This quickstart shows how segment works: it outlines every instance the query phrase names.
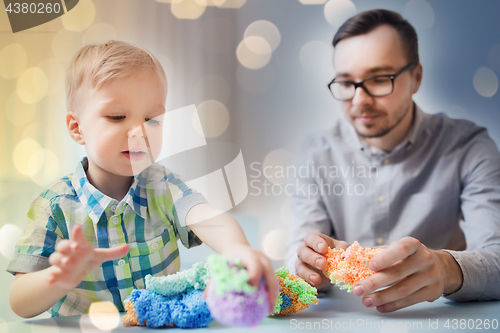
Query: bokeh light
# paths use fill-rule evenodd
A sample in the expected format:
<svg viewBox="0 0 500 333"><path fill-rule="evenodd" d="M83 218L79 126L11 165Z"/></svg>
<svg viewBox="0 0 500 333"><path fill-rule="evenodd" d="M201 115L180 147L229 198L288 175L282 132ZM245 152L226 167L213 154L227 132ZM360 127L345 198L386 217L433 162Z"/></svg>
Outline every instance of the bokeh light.
<svg viewBox="0 0 500 333"><path fill-rule="evenodd" d="M435 19L435 14L433 9L431 5L427 1L423 0L409 0L406 4L404 9L403 16L417 29L427 29L432 27L434 23Z"/></svg>
<svg viewBox="0 0 500 333"><path fill-rule="evenodd" d="M6 46L0 51L0 76L5 79L14 79L18 77L23 73L26 68L27 64L27 54L25 48L21 44L17 43L13 43Z"/></svg>
<svg viewBox="0 0 500 333"><path fill-rule="evenodd" d="M47 76L48 82L48 88L47 95L51 96L60 93L64 93L64 81L66 70L62 63L58 60L54 58L50 58L44 60L38 64L38 67L42 69Z"/></svg>
<svg viewBox="0 0 500 333"><path fill-rule="evenodd" d="M330 0L325 4L324 9L324 15L328 23L333 26L337 28L341 26L347 19L353 16L357 13L356 6L351 1L347 0Z"/></svg>
<svg viewBox="0 0 500 333"><path fill-rule="evenodd" d="M264 20L259 20L250 24L246 29L244 33L244 38L252 36L257 36L262 38L266 40L271 48L272 51L275 51L279 45L281 40L281 35L277 27L272 23L268 21Z"/></svg>
<svg viewBox="0 0 500 333"><path fill-rule="evenodd" d="M227 0L207 0L207 6L215 6L219 7L224 4Z"/></svg>
<svg viewBox="0 0 500 333"><path fill-rule="evenodd" d="M225 132L228 127L230 120L229 112L225 105L219 101L215 100L207 100L198 105L197 108L198 117L193 113L193 125L197 133L208 138L213 138L219 136ZM196 121L199 116L200 122ZM201 128L199 127L201 122Z"/></svg>
<svg viewBox="0 0 500 333"><path fill-rule="evenodd" d="M289 172L293 166L294 158L292 153L284 149L279 149L271 151L267 154L263 161L262 166L262 170L265 177L271 182L277 184L288 184L293 178L293 172Z"/></svg>
<svg viewBox="0 0 500 333"><path fill-rule="evenodd" d="M237 29L231 22L225 19L215 17L217 18L212 18L203 23L197 35L200 43L206 51L212 54L220 54L230 50L237 35Z"/></svg>
<svg viewBox="0 0 500 333"><path fill-rule="evenodd" d="M32 180L37 184L41 186L47 186L54 182L57 178L59 173L60 167L59 159L57 157L52 151L48 149L43 148L38 150L29 157L28 164L28 173Z"/></svg>
<svg viewBox="0 0 500 333"><path fill-rule="evenodd" d="M104 302L96 302L92 303L89 309L89 318L92 324L99 329L105 331L110 331L118 327L120 320L120 315L118 310L114 304L108 301Z"/></svg>
<svg viewBox="0 0 500 333"><path fill-rule="evenodd" d="M479 94L484 97L492 97L497 92L498 88L498 79L495 73L491 69L484 67L480 67L475 73L473 79L473 83L474 87Z"/></svg>
<svg viewBox="0 0 500 333"><path fill-rule="evenodd" d="M238 66L237 73L236 72L238 84L245 90L249 92L256 93L261 93L268 90L273 84L275 80L276 75L272 65L268 63L264 68L257 70L250 70L242 66Z"/></svg>
<svg viewBox="0 0 500 333"><path fill-rule="evenodd" d="M30 67L23 72L19 78L17 82L17 92L22 101L28 104L36 103L42 99L47 93L49 84L47 76L41 68L37 67Z"/></svg>
<svg viewBox="0 0 500 333"><path fill-rule="evenodd" d="M215 100L219 101L223 103L227 103L230 95L230 88L228 84L225 79L217 75L208 75L201 78L195 85L192 93L195 99L197 104L207 100Z"/></svg>
<svg viewBox="0 0 500 333"><path fill-rule="evenodd" d="M272 51L271 47L267 41L261 37L255 36L251 36L242 40L238 46L236 52L238 60L243 66L249 69L259 69L267 65L270 60L272 55Z"/></svg>
<svg viewBox="0 0 500 333"><path fill-rule="evenodd" d="M13 92L6 101L4 107L4 111L7 118L12 124L16 126L20 126L25 125L32 121L35 114L36 110L35 104L26 104L19 96L16 92Z"/></svg>
<svg viewBox="0 0 500 333"><path fill-rule="evenodd" d="M8 260L12 259L12 258L17 240L22 234L22 229L15 225L11 224L4 224L0 229L0 254Z"/></svg>
<svg viewBox="0 0 500 333"><path fill-rule="evenodd" d="M82 44L87 45L93 43L101 43L106 42L110 40L115 40L117 37L117 33L115 28L111 24L101 23L97 23L89 27L85 32L83 36Z"/></svg>
<svg viewBox="0 0 500 333"><path fill-rule="evenodd" d="M311 41L302 47L299 55L301 64L304 69L311 74L319 76L323 81L330 80L333 78L333 61L332 63L333 48L328 44L324 42L320 41Z"/></svg>
<svg viewBox="0 0 500 333"><path fill-rule="evenodd" d="M35 140L41 136L45 129L41 123L37 122L34 122L26 126L21 135L21 140L25 139L30 138Z"/></svg>
<svg viewBox="0 0 500 333"><path fill-rule="evenodd" d="M232 9L240 8L245 4L247 0L224 0L226 1L218 0L212 0L218 7L223 8L234 8Z"/></svg>
<svg viewBox="0 0 500 333"><path fill-rule="evenodd" d="M299 2L305 5L315 5L322 4L326 3L327 0L299 0Z"/></svg>
<svg viewBox="0 0 500 333"><path fill-rule="evenodd" d="M30 170L29 163L31 156L41 148L40 144L36 140L29 138L27 138L18 143L14 149L12 158L15 166L18 171L22 174L28 176L30 175Z"/></svg>
<svg viewBox="0 0 500 333"><path fill-rule="evenodd" d="M207 0L184 0L177 2L172 2L171 7L171 11L174 16L180 19L196 19L200 17L204 13L206 9L206 4Z"/></svg>
<svg viewBox="0 0 500 333"><path fill-rule="evenodd" d="M47 318L42 321L36 323L32 323L30 324L32 333L59 333L59 328L56 321L55 320L50 318Z"/></svg>
<svg viewBox="0 0 500 333"><path fill-rule="evenodd" d="M92 0L80 0L77 6L68 12L64 14L61 18L64 28L69 31L83 31L91 26L95 18L96 11L95 6Z"/></svg>
<svg viewBox="0 0 500 333"><path fill-rule="evenodd" d="M52 49L53 53L57 59L63 62L70 62L75 53L81 48L82 44L82 33L78 32L72 32L62 29L54 35L52 42Z"/></svg>
<svg viewBox="0 0 500 333"><path fill-rule="evenodd" d="M271 231L264 237L263 242L263 249L265 254L270 258L274 260L282 260L285 258L287 242L288 242L288 232L283 229L276 229Z"/></svg>
<svg viewBox="0 0 500 333"><path fill-rule="evenodd" d="M495 71L500 72L500 44L493 44L490 48L487 55L488 63L491 68Z"/></svg>

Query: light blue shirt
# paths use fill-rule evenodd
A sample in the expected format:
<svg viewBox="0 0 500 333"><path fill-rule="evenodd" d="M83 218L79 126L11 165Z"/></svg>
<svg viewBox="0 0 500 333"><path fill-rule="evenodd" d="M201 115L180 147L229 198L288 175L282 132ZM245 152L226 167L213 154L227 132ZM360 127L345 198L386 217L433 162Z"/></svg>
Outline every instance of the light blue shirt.
<svg viewBox="0 0 500 333"><path fill-rule="evenodd" d="M330 130L310 135L303 143L297 156L297 174L292 209L291 235L287 250L287 266L294 270L297 248L309 232L319 232L350 243L356 240L364 246L390 244L406 236L417 238L426 246L433 249L446 249L456 260L463 272L463 286L456 292L445 297L459 301L500 299L500 153L485 129L465 120L452 119L443 114L431 115L423 112L415 105L414 122L405 139L389 153L374 149L357 136L351 124L344 118L338 120Z"/></svg>

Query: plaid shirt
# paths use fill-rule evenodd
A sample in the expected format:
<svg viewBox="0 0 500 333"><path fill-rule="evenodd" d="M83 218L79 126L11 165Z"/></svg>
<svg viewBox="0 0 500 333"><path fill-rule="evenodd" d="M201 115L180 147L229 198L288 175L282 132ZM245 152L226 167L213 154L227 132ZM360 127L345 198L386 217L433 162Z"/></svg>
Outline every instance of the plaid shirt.
<svg viewBox="0 0 500 333"><path fill-rule="evenodd" d="M25 229L15 248L15 253L7 269L11 273L21 272L26 273L42 270L49 267L48 257L53 253L56 243L63 239L69 239L70 231L75 224L81 224L85 236L94 248L109 248L128 243L131 250L127 255L119 259L103 263L100 267L87 274L82 282L48 311L54 316L76 315L88 312L91 303L99 301L112 301L120 311L124 311L122 301L129 296L134 288L144 288L144 277L149 274L156 276L168 275L180 271L180 261L177 239L181 239L182 244L187 247L199 245L201 241L185 226L185 219L188 212L193 206L206 201L202 195L196 192L174 174L168 173L160 164L153 164L135 177L129 192L120 202L103 194L89 183L85 172L89 166L86 157L78 165L75 172L64 177L42 193L31 203L27 213Z"/></svg>

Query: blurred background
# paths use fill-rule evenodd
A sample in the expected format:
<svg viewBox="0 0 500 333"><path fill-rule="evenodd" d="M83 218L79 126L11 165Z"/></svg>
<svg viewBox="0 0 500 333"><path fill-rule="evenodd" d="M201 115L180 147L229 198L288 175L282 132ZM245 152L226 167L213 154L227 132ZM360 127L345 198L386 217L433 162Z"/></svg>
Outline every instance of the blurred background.
<svg viewBox="0 0 500 333"><path fill-rule="evenodd" d="M70 139L65 126L64 74L71 58L82 45L116 39L147 48L154 53L164 66L168 80L167 112L192 104L196 104L206 142L232 142L241 148L248 179L248 194L245 200L230 211L241 223L252 245L261 249L272 259L275 267L282 265L287 240L290 199L285 192L290 176L278 172L292 164L295 151L308 133L329 128L341 114L326 85L334 76L331 60L333 53L331 42L336 30L348 17L368 9L385 8L399 12L414 25L419 36L420 56L424 71L422 87L413 99L428 113L444 112L451 117L468 119L487 128L494 141L500 143L500 95L497 91L500 72L500 1L444 0L439 1L407 0L81 0L75 8L61 17L31 29L13 34L4 7L0 5L0 283L0 322L20 320L9 308L8 293L13 277L5 271L16 239L24 227L24 217L29 203L46 187L64 175L72 172L85 153L84 149ZM205 257L209 250L203 246L193 250L180 250L184 269Z"/></svg>

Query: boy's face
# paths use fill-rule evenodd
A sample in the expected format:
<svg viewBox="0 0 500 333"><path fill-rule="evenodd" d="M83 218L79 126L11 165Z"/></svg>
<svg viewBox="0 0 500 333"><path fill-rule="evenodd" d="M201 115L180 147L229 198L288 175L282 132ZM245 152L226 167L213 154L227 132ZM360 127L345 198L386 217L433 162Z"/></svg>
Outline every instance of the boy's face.
<svg viewBox="0 0 500 333"><path fill-rule="evenodd" d="M78 114L78 120L89 162L102 171L121 176L132 176L138 174L154 162L161 150L163 123L163 116L165 112L166 91L156 75L148 70L115 80L99 89L91 88L82 94L82 104Z"/></svg>

